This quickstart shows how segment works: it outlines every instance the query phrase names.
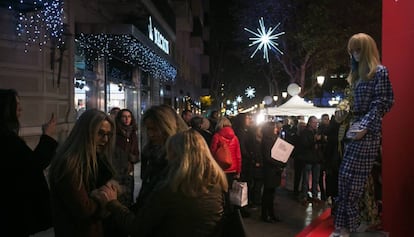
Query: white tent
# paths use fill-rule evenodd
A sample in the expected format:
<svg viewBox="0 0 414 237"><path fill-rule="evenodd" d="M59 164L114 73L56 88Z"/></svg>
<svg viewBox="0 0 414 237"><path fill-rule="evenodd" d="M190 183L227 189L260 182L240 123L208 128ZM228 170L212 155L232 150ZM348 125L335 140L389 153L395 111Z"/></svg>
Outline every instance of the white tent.
<svg viewBox="0 0 414 237"><path fill-rule="evenodd" d="M296 96L291 97L288 101L278 107L269 107L264 110L267 115L278 116L303 116L307 117L311 116L315 116L319 118L324 114L333 115L335 111L335 108L327 108L317 107L312 104L306 102L298 95L294 95Z"/></svg>

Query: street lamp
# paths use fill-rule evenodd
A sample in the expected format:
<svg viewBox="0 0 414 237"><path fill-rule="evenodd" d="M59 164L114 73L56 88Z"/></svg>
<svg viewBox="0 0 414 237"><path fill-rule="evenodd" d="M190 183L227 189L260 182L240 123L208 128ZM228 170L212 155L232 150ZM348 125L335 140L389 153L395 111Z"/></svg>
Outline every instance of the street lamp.
<svg viewBox="0 0 414 237"><path fill-rule="evenodd" d="M274 94L273 99L275 102L278 100L278 96L276 95L275 96Z"/></svg>
<svg viewBox="0 0 414 237"><path fill-rule="evenodd" d="M317 82L319 86L322 86L323 85L325 80L325 76L317 76Z"/></svg>
<svg viewBox="0 0 414 237"><path fill-rule="evenodd" d="M285 100L288 94L287 92L282 92L282 96Z"/></svg>
<svg viewBox="0 0 414 237"><path fill-rule="evenodd" d="M322 89L322 85L323 85L325 80L325 76L317 76L317 83ZM323 104L322 103L323 91L321 97L319 97L319 105Z"/></svg>

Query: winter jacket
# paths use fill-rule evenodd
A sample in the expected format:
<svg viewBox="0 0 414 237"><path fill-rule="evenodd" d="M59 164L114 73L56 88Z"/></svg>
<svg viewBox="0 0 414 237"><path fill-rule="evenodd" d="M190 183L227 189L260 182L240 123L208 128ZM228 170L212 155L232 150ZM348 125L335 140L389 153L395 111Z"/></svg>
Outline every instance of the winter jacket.
<svg viewBox="0 0 414 237"><path fill-rule="evenodd" d="M131 206L133 202L134 182L133 174L134 172L134 164L139 161L139 157L138 140L136 132L132 127L123 127L117 126L116 142L116 146L114 155L112 160L112 164L116 172L115 178L122 187L122 191L119 196L119 200L126 206Z"/></svg>
<svg viewBox="0 0 414 237"><path fill-rule="evenodd" d="M44 169L49 165L57 146L57 142L52 138L46 135L42 135L36 148L33 150L15 133L7 131L0 131L0 149L2 152L2 169L1 173L4 184L4 189L5 195L3 195L4 204L0 210L4 218L5 218L1 225L2 232L7 236L28 236L37 232L48 229L52 226L49 188L44 173Z"/></svg>
<svg viewBox="0 0 414 237"><path fill-rule="evenodd" d="M151 194L146 204L135 213L131 211L115 199L107 204L107 208L112 214L116 223L124 232L129 233L132 237L136 236L145 237L149 236L154 237L161 237L165 236L178 237L194 237L192 236L202 237L213 236L224 213L224 208L223 191L218 187L212 187L208 193L195 197L189 197L178 191L176 192L171 191L167 186L158 185Z"/></svg>
<svg viewBox="0 0 414 237"><path fill-rule="evenodd" d="M305 128L301 133L299 137L301 147L299 157L307 164L317 164L321 162L322 160L322 151L319 146L315 140L316 131L311 130L310 128Z"/></svg>
<svg viewBox="0 0 414 237"><path fill-rule="evenodd" d="M153 190L157 185L157 184L163 180L168 165L168 161L166 157L166 151L165 147L160 145L156 145L149 143L143 147L141 154L141 176L142 184L134 208L138 208L139 206L144 204Z"/></svg>
<svg viewBox="0 0 414 237"><path fill-rule="evenodd" d="M281 175L285 166L282 162L274 160L271 156L271 150L277 138L277 135L268 132L264 132L261 145L261 151L263 162L264 184L265 188L275 188L281 185Z"/></svg>
<svg viewBox="0 0 414 237"><path fill-rule="evenodd" d="M69 172L61 179L51 182L51 186L52 208L53 212L55 237L71 237L75 236L80 237L99 237L104 236L104 231L103 220L105 216L105 212L101 207L98 201L91 197L91 192L95 189L105 185L113 176L110 166L98 158L98 172L96 180L92 180L88 189L83 182L81 186L80 184L79 177L75 176L75 172Z"/></svg>
<svg viewBox="0 0 414 237"><path fill-rule="evenodd" d="M223 140L227 143L231 153L232 159L233 160L232 164L229 168L224 170L227 173L231 173L236 172L234 173L240 174L242 169L241 164L242 160L239 140L238 139L233 130L231 127L224 127L214 134L210 145L210 149L212 154L213 154L217 151L219 142Z"/></svg>
<svg viewBox="0 0 414 237"><path fill-rule="evenodd" d="M245 128L239 127L241 128L234 128L234 131L236 135L239 140L241 153L242 155L242 167L241 180L245 181L250 180L251 180L253 173L253 172L255 165L253 161L254 139L255 134L253 132L250 128Z"/></svg>

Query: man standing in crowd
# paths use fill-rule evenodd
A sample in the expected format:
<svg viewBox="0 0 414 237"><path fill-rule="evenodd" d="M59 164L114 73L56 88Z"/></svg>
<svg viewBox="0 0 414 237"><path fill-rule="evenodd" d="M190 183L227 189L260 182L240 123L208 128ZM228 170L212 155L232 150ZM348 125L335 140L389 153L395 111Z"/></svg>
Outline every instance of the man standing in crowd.
<svg viewBox="0 0 414 237"><path fill-rule="evenodd" d="M186 123L190 128L191 126L191 120L193 116L193 114L191 110L186 109L182 112L181 116L182 118Z"/></svg>

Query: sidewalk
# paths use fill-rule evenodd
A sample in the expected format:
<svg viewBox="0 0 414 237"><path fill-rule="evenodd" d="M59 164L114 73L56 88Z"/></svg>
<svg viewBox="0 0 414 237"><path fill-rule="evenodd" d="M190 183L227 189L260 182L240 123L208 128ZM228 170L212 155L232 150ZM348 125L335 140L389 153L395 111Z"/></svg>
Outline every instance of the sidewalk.
<svg viewBox="0 0 414 237"><path fill-rule="evenodd" d="M251 217L247 218L244 218L246 229L250 237L274 237L275 235L286 237L294 237L299 233L323 212L327 207L324 205L312 206L312 204L305 206L301 205L290 191L282 187L276 190L275 205L276 212L282 220L282 222L274 223L272 224L260 221L260 207L255 210L248 209L251 213ZM140 162L135 167L135 196L137 195L141 186L141 180L139 176L140 172ZM54 237L53 229L48 230L34 235L34 237ZM290 182L284 179L282 186L289 185Z"/></svg>
<svg viewBox="0 0 414 237"><path fill-rule="evenodd" d="M244 218L245 223L248 234L252 237L272 237L277 236L290 237L294 237L299 233L316 218L323 213L327 206L323 205L312 206L312 204L305 206L301 205L294 196L292 192L280 187L276 192L275 205L276 212L282 220L282 222L274 223L267 223L260 220L260 207L256 210L251 210L252 216L248 218Z"/></svg>

